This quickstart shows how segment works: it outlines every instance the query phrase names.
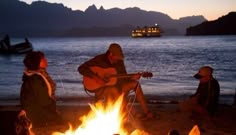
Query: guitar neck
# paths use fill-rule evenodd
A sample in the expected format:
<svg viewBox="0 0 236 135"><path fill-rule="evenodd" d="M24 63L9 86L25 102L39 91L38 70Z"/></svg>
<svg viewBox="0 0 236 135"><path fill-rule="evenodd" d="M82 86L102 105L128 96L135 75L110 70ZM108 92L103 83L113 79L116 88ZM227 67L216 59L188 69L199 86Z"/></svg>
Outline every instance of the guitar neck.
<svg viewBox="0 0 236 135"><path fill-rule="evenodd" d="M140 73L132 73L130 74L123 74L111 75L110 77L122 78L126 78L131 77Z"/></svg>

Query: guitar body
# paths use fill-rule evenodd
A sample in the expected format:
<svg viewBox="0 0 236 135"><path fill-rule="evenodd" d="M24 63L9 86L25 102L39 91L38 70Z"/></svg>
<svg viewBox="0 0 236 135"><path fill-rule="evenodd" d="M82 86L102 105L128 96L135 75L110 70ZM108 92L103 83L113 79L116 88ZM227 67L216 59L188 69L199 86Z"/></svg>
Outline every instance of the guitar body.
<svg viewBox="0 0 236 135"><path fill-rule="evenodd" d="M107 80L107 83L103 84L98 83L95 79L87 76L83 76L83 83L86 89L90 90L91 91L96 91L96 89L106 86L111 86L116 84L117 82L117 78L122 78L131 77L138 74L142 76L142 77L149 78L153 76L152 73L148 72L139 73L131 74L122 74L118 75L116 69L114 68L103 68L96 66L92 66L94 67L90 67L90 71L91 70L100 77Z"/></svg>
<svg viewBox="0 0 236 135"><path fill-rule="evenodd" d="M99 88L105 86L111 86L116 84L117 80L117 78L115 77L111 77L110 79L109 77L113 75L117 75L117 71L113 68L103 68L96 66L92 66L94 67L90 67L91 70L99 76L103 78L108 78L109 78L109 79L107 83L104 85L99 84L97 81L92 78L91 78L87 76L83 76L83 81L85 88L91 91L94 91Z"/></svg>

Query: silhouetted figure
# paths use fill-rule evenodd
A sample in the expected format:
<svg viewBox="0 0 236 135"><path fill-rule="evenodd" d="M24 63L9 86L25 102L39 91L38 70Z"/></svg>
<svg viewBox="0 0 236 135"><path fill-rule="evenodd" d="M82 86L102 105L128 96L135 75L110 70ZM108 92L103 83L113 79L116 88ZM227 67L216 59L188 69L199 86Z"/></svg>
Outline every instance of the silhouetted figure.
<svg viewBox="0 0 236 135"><path fill-rule="evenodd" d="M6 35L5 35L4 39L3 39L7 46L8 44L10 47L10 38L8 34Z"/></svg>
<svg viewBox="0 0 236 135"><path fill-rule="evenodd" d="M129 92L134 90L136 95L137 95L137 99L141 105L144 114L142 118L143 119L148 119L153 117L152 113L149 109L146 102L141 86L138 80L142 76L139 74L135 74L129 77L125 78L116 78L118 79L112 82L112 80L108 75L112 75L127 74L126 68L124 62L124 57L122 49L120 45L116 43L112 43L109 47L105 53L98 55L82 64L78 67L78 70L80 74L84 76L84 78L83 82L86 90L95 94L95 100L97 101L106 99L104 100L109 100L116 101L116 100L121 94L125 94L125 99L129 93ZM127 103L124 103L124 107L125 107ZM126 99L123 101L127 102ZM96 86L97 84L97 87L93 87ZM87 86L85 85L88 84Z"/></svg>
<svg viewBox="0 0 236 135"><path fill-rule="evenodd" d="M198 73L193 76L200 81L196 92L194 95L190 96L190 98L184 102L180 103L180 109L187 111L190 111L195 112L200 114L209 115L214 115L217 110L219 101L220 87L218 81L212 76L213 72L213 68L212 68L208 66L204 66L199 69Z"/></svg>
<svg viewBox="0 0 236 135"><path fill-rule="evenodd" d="M10 42L10 38L9 35L5 35L5 37L1 40L0 44L0 48L5 51L12 49L11 48Z"/></svg>
<svg viewBox="0 0 236 135"><path fill-rule="evenodd" d="M28 43L29 43L29 42L28 38L25 38L25 42Z"/></svg>

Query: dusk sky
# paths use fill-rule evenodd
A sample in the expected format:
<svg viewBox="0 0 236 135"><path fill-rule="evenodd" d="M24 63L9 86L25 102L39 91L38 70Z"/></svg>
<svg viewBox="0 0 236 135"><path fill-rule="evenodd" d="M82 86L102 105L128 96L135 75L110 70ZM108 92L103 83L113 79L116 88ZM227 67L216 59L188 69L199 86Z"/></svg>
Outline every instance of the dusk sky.
<svg viewBox="0 0 236 135"><path fill-rule="evenodd" d="M43 0L52 3L63 3L63 5L74 10L80 10L84 11L87 7L93 5L91 4L95 4L98 9L101 5L102 7L103 5L104 9L108 9L116 7L123 9L127 8L128 7L138 7L144 10L151 11L156 11L164 13L168 15L172 18L174 19L178 19L181 17L197 15L203 15L206 19L210 20L214 20L222 16L227 14L232 11L236 11L236 0ZM29 4L33 1L39 1L37 0L19 0L25 2Z"/></svg>

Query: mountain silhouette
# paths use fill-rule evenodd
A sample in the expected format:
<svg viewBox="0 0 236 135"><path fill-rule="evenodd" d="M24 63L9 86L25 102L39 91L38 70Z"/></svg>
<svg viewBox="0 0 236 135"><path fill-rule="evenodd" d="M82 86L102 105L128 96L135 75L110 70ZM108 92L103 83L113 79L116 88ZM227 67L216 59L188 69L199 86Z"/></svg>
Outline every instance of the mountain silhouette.
<svg viewBox="0 0 236 135"><path fill-rule="evenodd" d="M164 32L163 34L168 35L184 35L187 27L193 26L201 23L207 20L202 16L192 16L181 18L177 20L173 19L166 14L160 12L152 11L146 11L141 9L137 7L128 8L124 9L117 8L113 8L105 10L102 6L99 9L94 5L89 6L85 11L73 10L67 7L62 4L53 3L49 3L44 1L37 1L30 4L16 0L0 0L0 14L1 18L0 25L0 35L7 34L14 36L39 36L43 37L54 36L130 36L131 30L139 26L141 27L146 26L151 26L155 24L158 24Z"/></svg>
<svg viewBox="0 0 236 135"><path fill-rule="evenodd" d="M221 17L216 20L212 21L206 21L198 25L191 27L187 28L186 36L187 35L236 35L236 26L235 28L236 20L236 12L231 12L226 15Z"/></svg>

